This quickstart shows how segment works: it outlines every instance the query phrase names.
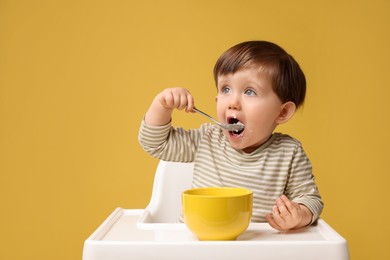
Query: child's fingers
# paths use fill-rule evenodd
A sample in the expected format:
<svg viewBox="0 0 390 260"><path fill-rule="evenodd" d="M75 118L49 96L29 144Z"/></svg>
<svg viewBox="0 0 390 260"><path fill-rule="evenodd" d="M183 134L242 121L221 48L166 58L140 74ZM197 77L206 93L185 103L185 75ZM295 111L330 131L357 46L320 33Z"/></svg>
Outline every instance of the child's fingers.
<svg viewBox="0 0 390 260"><path fill-rule="evenodd" d="M187 93L187 101L186 112L191 112L193 110L194 106L194 100L193 96L189 93Z"/></svg>
<svg viewBox="0 0 390 260"><path fill-rule="evenodd" d="M291 201L284 195L283 195L276 200L276 205L273 206L272 211L272 217L269 213L266 217L269 224L274 228L281 231L285 231L295 227L299 222L301 218L299 205Z"/></svg>
<svg viewBox="0 0 390 260"><path fill-rule="evenodd" d="M186 109L187 112L191 111L194 105L194 102L193 97L188 90L184 89L179 89L179 91L175 94L177 94L176 101L177 99L178 103L176 106L177 109L180 110Z"/></svg>
<svg viewBox="0 0 390 260"><path fill-rule="evenodd" d="M179 103L178 102L177 109L181 110L187 107L188 102L187 93L179 93L179 95L177 99Z"/></svg>
<svg viewBox="0 0 390 260"><path fill-rule="evenodd" d="M192 111L194 101L192 96L189 91L183 88L172 88L170 89L166 89L162 94L162 100L164 107L169 108L175 108L179 110L181 110L190 107Z"/></svg>
<svg viewBox="0 0 390 260"><path fill-rule="evenodd" d="M282 227L285 221L284 217L283 217L282 213L279 209L277 205L273 206L272 215L272 217L275 222L278 226Z"/></svg>
<svg viewBox="0 0 390 260"><path fill-rule="evenodd" d="M174 89L166 89L159 95L159 99L162 105L166 108L171 109L175 108L179 106L178 96L179 98L179 96L176 90Z"/></svg>
<svg viewBox="0 0 390 260"><path fill-rule="evenodd" d="M269 214L267 214L266 217L267 221L271 227L275 228L273 229L281 230L281 228L275 221L273 215Z"/></svg>
<svg viewBox="0 0 390 260"><path fill-rule="evenodd" d="M269 216L267 219L269 224L274 228L281 231L284 231L289 229L285 219L282 216L277 206L275 205L272 210L272 216Z"/></svg>
<svg viewBox="0 0 390 260"><path fill-rule="evenodd" d="M279 197L276 201L278 209L280 213L280 217L285 220L289 220L287 219L291 218L291 214L289 210L285 204L285 202L280 198Z"/></svg>
<svg viewBox="0 0 390 260"><path fill-rule="evenodd" d="M291 215L293 217L297 216L299 214L297 206L298 208L299 206L295 203L294 203L288 199L285 195L282 195L280 198L283 202L284 205L288 211Z"/></svg>

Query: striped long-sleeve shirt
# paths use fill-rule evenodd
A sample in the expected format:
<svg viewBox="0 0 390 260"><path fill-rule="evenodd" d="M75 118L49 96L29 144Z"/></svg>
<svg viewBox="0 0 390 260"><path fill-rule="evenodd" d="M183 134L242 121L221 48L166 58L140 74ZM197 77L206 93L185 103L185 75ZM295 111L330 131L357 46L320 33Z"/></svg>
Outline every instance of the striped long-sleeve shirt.
<svg viewBox="0 0 390 260"><path fill-rule="evenodd" d="M220 128L211 124L201 125L199 129L192 129L188 130L173 127L169 124L162 126L151 126L142 121L139 133L139 140L141 145L147 153L161 160L194 163L193 187L227 186L232 187L243 187L253 191L253 209L252 222L266 222L265 214L271 212L276 200L280 195L284 194L292 201L305 205L313 214L312 223L318 218L323 208L323 204L312 173L312 166L303 149L300 142L290 136L274 132L267 142L253 152L248 154L232 148Z"/></svg>

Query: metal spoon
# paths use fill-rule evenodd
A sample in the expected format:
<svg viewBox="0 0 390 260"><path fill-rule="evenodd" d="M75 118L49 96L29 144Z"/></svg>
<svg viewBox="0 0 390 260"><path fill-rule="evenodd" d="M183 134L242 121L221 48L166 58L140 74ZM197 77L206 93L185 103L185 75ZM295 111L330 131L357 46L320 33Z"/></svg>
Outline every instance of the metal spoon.
<svg viewBox="0 0 390 260"><path fill-rule="evenodd" d="M195 108L193 108L193 112L194 111L210 119L214 122L219 126L224 129L230 131L240 131L244 129L245 127L245 125L239 122L236 124L223 124L219 122L207 114Z"/></svg>

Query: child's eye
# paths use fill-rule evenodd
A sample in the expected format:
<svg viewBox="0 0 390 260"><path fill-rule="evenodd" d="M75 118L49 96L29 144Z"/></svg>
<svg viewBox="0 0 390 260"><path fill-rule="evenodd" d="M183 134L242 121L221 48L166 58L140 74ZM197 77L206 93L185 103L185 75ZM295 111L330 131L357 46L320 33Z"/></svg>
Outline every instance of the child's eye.
<svg viewBox="0 0 390 260"><path fill-rule="evenodd" d="M252 89L248 89L246 90L245 90L244 94L251 96L256 95L256 92Z"/></svg>
<svg viewBox="0 0 390 260"><path fill-rule="evenodd" d="M226 86L221 88L221 93L228 94L226 93L230 93L231 90L229 86Z"/></svg>

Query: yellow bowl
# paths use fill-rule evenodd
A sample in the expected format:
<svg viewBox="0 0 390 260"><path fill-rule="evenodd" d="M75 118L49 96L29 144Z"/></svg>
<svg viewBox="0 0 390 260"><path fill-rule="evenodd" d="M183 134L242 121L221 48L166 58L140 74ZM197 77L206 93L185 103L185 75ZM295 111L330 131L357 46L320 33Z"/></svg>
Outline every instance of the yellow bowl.
<svg viewBox="0 0 390 260"><path fill-rule="evenodd" d="M213 187L211 188L196 188L185 191L182 195L184 221L188 228L201 240L234 240L242 233L246 230L250 222L252 211L252 191L243 188L223 187Z"/></svg>

